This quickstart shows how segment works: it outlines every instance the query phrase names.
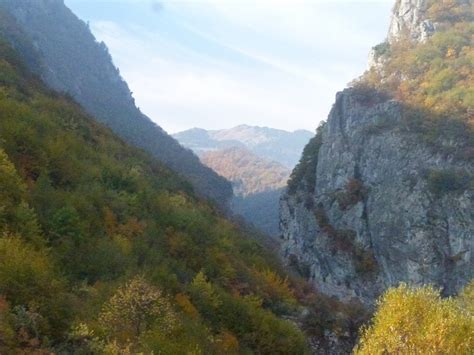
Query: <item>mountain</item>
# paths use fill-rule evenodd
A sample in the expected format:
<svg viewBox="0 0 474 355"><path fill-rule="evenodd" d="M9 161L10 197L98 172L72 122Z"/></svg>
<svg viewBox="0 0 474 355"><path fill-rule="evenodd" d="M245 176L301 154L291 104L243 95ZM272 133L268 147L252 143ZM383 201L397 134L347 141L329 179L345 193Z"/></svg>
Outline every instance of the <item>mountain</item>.
<svg viewBox="0 0 474 355"><path fill-rule="evenodd" d="M304 281L284 271L272 251L259 242L259 236L243 231L236 223L225 219L213 205L199 197L189 183L150 154L129 144L89 114L69 95L51 90L25 62L41 62L30 52L24 57L22 33L16 32L16 49L0 33L0 353L71 354L107 354L148 353L177 354L195 353L216 354L265 354L350 353L367 313L357 303L343 304L317 293ZM56 4L55 0L42 2Z"/></svg>
<svg viewBox="0 0 474 355"><path fill-rule="evenodd" d="M89 116L69 97L51 91L26 69L21 59L0 35L0 349L0 353L82 353L86 354L161 353L166 354L197 353L271 353L304 354L307 350L306 339L294 323L280 317L295 313L300 304L295 295L298 291L290 283L274 258L249 235L244 235L235 225L224 219L211 206L194 195L189 184L147 153L127 144Z"/></svg>
<svg viewBox="0 0 474 355"><path fill-rule="evenodd" d="M230 129L220 130L207 130L195 128L178 133L173 135L180 143L192 150L201 157L202 162L233 183L234 197L231 204L231 209L234 214L242 216L246 222L253 225L270 236L277 237L279 233L279 222L278 213L280 196L292 169L298 160L304 146L312 136L311 132L303 130L292 132L269 128L241 125Z"/></svg>
<svg viewBox="0 0 474 355"><path fill-rule="evenodd" d="M303 147L313 135L310 131L300 130L290 132L271 128L241 125L230 129L218 130L207 130L196 128L181 132L173 135L182 145L191 149L199 155L206 151L232 147L244 147L261 157L269 160L277 162L291 169L296 165L301 154Z"/></svg>
<svg viewBox="0 0 474 355"><path fill-rule="evenodd" d="M202 154L201 159L203 163L211 168L220 175L232 182L234 190L234 197L231 204L231 208L234 213L243 217L245 221L255 226L266 233L272 236L277 236L279 231L278 226L278 219L279 201L283 188L285 187L290 174L290 170L276 162L266 160L254 154L245 148L240 148L235 147L231 148L209 151Z"/></svg>
<svg viewBox="0 0 474 355"><path fill-rule="evenodd" d="M210 151L202 154L201 159L203 163L233 183L234 189L234 194L238 196L246 196L253 194L281 188L285 186L290 174L290 170L279 163L263 159L244 148L238 148L237 147L214 151Z"/></svg>
<svg viewBox="0 0 474 355"><path fill-rule="evenodd" d="M474 80L472 61L473 14L471 1L452 1L398 0L394 8L388 40L372 49L370 69L349 88L337 94L335 103L328 118L305 148L300 162L294 170L281 203L280 221L283 237L281 253L287 263L306 277L321 291L342 300L357 299L368 305L373 305L376 298L389 287L405 282L412 285L431 284L441 289L444 295L455 294L474 277L473 253L474 219L474 133L472 84Z"/></svg>
<svg viewBox="0 0 474 355"><path fill-rule="evenodd" d="M30 70L38 75L55 91L66 93L80 103L88 113L100 122L105 124L126 141L145 150L190 181L200 195L212 199L224 208L232 195L231 184L200 163L199 159L190 151L184 148L174 139L142 113L136 106L131 92L115 66L105 44L97 42L86 24L75 16L64 4L63 0L0 0L1 16L0 31L21 54Z"/></svg>

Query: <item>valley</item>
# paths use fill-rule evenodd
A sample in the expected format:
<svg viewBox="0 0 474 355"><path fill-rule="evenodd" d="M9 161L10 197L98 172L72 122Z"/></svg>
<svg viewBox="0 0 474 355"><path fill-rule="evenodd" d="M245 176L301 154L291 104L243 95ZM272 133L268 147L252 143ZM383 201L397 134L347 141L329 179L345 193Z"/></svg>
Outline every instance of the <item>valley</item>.
<svg viewBox="0 0 474 355"><path fill-rule="evenodd" d="M371 49L367 69L337 93L327 119L310 121L315 132L300 129L298 117L286 117L295 124L293 131L249 123L232 126L234 113L194 121L193 127L171 135L160 127L182 116L143 114L137 103L142 96L133 94L105 43L96 39L98 29L114 29L117 37L107 37L113 44L124 43L131 63L137 60L140 47L124 34L129 21L138 16L144 3L98 2L96 13L104 18L98 23L85 22L68 6L81 4L60 0L0 0L0 354L360 354L471 354L474 347L474 99L473 5L471 0L395 0L384 41ZM199 31L199 21L210 21L199 9L224 9L224 14L256 16L264 4L235 4L152 2L146 6L163 32L174 33L182 42L173 43L147 32L143 43L171 50L175 61L192 58L190 48L198 53L197 69L205 69L210 63L230 76L233 69L241 76L254 65L272 84L277 94L275 67L293 86L304 71L304 80L325 82L301 62L287 63L237 47L239 32L250 45L262 35L267 45L281 46L263 19L255 37L248 36L249 21L211 37ZM202 95L190 95L177 106L189 113L205 104L218 108L218 99L228 99L224 79L215 73L198 83ZM160 105L186 94L192 72L176 72L177 86L146 93ZM303 5L283 1L284 15L269 26L283 27L298 47L307 39L290 20ZM249 98L259 90L232 94L230 102L246 102L258 112L262 108ZM275 98L271 112L297 112ZM183 26L182 9L191 10L193 21ZM149 61L154 65L170 65L163 59L150 56ZM331 4L340 17L347 11L342 4ZM137 69L131 80L148 85ZM234 40L222 44L223 33ZM147 27L133 27L137 34ZM124 28L113 27L111 18ZM218 61L222 55L231 65Z"/></svg>
<svg viewBox="0 0 474 355"><path fill-rule="evenodd" d="M291 172L298 161L304 146L314 134L303 130L292 132L262 127L254 127L246 125L242 125L231 129L211 131L200 129L193 129L178 133L173 135L178 141L198 155L203 163L231 182L233 186L234 196L231 202L231 209L234 214L242 217L245 222L256 227L263 232L278 240L279 232L279 201Z"/></svg>

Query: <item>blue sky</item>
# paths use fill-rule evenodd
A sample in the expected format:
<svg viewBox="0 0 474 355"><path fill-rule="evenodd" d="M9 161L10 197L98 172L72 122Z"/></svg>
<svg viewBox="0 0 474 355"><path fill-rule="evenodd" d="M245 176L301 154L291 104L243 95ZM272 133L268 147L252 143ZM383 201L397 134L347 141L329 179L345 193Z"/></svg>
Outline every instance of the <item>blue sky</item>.
<svg viewBox="0 0 474 355"><path fill-rule="evenodd" d="M339 0L198 0L194 1L112 0L65 0L66 4L82 19L88 22L97 39L106 43L117 66L128 83L140 109L170 133L194 127L210 129L230 128L239 124L247 124L285 129L291 131L302 128L314 130L320 121L326 119L336 93L366 69L368 53L371 47L385 39L393 0L363 0L359 1Z"/></svg>

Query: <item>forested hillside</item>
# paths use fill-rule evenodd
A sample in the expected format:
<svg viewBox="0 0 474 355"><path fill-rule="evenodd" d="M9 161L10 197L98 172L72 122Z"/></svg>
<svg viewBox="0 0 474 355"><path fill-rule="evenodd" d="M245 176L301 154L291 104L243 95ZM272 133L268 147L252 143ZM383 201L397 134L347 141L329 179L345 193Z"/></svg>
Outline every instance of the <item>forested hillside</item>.
<svg viewBox="0 0 474 355"><path fill-rule="evenodd" d="M207 152L202 155L201 161L222 176L226 177L229 181L233 182L234 189L234 193L239 196L247 196L253 194L271 190L279 189L285 186L290 173L289 169L276 162L263 159L244 148L234 148L220 150Z"/></svg>
<svg viewBox="0 0 474 355"><path fill-rule="evenodd" d="M231 204L231 208L234 214L241 216L247 222L270 236L275 237L279 236L279 201L291 171L279 163L262 158L245 148L232 148L209 151L201 154L202 162L233 183L234 197Z"/></svg>
<svg viewBox="0 0 474 355"><path fill-rule="evenodd" d="M299 306L290 283L280 274L278 265L258 244L240 233L238 229L193 195L187 183L143 152L127 145L84 113L80 107L68 98L50 91L28 73L15 53L2 39L0 48L0 353L43 353L55 352L78 353L132 353L153 351L167 354L190 353L234 353L241 352L301 354L306 352L306 343L302 333L291 322L279 319L277 315L293 313Z"/></svg>
<svg viewBox="0 0 474 355"><path fill-rule="evenodd" d="M30 69L37 74L54 90L66 93L75 99L90 114L98 121L105 124L126 141L147 151L191 182L199 195L212 199L222 207L226 206L232 195L231 184L200 163L199 159L190 151L180 146L178 142L161 129L137 108L128 86L115 66L105 44L97 42L86 24L76 17L64 4L63 0L0 0L0 31L18 50Z"/></svg>
<svg viewBox="0 0 474 355"><path fill-rule="evenodd" d="M428 0L423 2L422 17L416 25L420 26L424 18L433 28L432 33L428 33L426 38L421 39L413 38L414 29L406 25L387 41L374 47L374 65L358 80L353 83L359 87L368 87L404 103L407 107L406 122L410 129L419 132L428 143L442 145L449 150L449 140L454 139L463 142L464 149L455 153L455 158L466 159L473 159L474 145L474 73L473 69L474 59L473 37L474 33L474 14L472 0L458 0L442 1Z"/></svg>

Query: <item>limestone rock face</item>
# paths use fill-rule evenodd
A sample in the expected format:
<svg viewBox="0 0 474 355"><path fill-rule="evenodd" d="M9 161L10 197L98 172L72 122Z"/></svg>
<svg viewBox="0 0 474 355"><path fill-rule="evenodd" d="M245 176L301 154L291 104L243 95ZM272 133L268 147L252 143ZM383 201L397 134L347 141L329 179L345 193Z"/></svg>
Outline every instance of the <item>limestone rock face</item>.
<svg viewBox="0 0 474 355"><path fill-rule="evenodd" d="M416 42L425 42L436 30L436 24L431 21L427 16L426 11L428 4L428 0L397 0L392 13L387 39L385 43L375 47L369 52L368 61L368 68L374 68L381 71L386 59L384 52L380 53L380 47L387 46L405 36Z"/></svg>
<svg viewBox="0 0 474 355"><path fill-rule="evenodd" d="M474 165L438 152L420 141L419 136L404 128L402 103L381 97L359 95L356 89L347 89L338 94L322 134L322 144L319 150L314 191L287 193L281 200L280 224L283 242L281 252L287 263L296 268L321 291L345 301L356 298L369 306L383 290L402 282L417 284L433 284L442 288L445 294L453 294L474 276L472 252L474 241L474 193L472 186L460 191L435 193L430 186L429 173L441 171L474 176Z"/></svg>
<svg viewBox="0 0 474 355"><path fill-rule="evenodd" d="M425 12L428 4L428 0L399 0L396 4L391 19L388 35L389 43L397 39L405 33L409 35L413 40L421 42L425 41L435 30L435 25L430 20L426 18Z"/></svg>

